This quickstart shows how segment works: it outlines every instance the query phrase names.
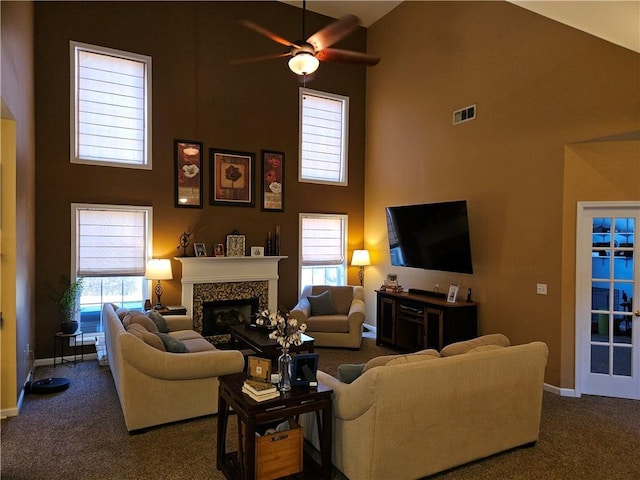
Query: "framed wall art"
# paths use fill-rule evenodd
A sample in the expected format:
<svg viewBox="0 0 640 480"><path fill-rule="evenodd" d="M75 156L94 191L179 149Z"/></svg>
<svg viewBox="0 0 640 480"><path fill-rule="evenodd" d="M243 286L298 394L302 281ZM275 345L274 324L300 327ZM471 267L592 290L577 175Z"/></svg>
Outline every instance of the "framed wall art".
<svg viewBox="0 0 640 480"><path fill-rule="evenodd" d="M226 242L226 246L227 256L231 257L240 256L245 256L245 236L238 234L227 235Z"/></svg>
<svg viewBox="0 0 640 480"><path fill-rule="evenodd" d="M202 159L203 146L202 142L175 139L174 144L175 203L175 207L202 208L203 204L203 192Z"/></svg>
<svg viewBox="0 0 640 480"><path fill-rule="evenodd" d="M253 207L255 204L253 182L255 159L255 154L247 152L241 152L211 148L210 155L211 184L210 189L210 205L242 206Z"/></svg>
<svg viewBox="0 0 640 480"><path fill-rule="evenodd" d="M262 204L261 211L275 211L284 212L284 152L262 150L262 186L261 190Z"/></svg>

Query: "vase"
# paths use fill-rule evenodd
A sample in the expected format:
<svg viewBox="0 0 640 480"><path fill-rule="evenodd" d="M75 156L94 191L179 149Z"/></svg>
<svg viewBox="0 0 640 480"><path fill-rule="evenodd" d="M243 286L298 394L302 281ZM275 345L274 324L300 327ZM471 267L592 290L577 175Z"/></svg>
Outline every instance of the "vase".
<svg viewBox="0 0 640 480"><path fill-rule="evenodd" d="M278 370L280 383L279 384L279 389L282 393L291 390L291 375L292 357L288 354L288 349L283 347L283 351L282 355L278 359Z"/></svg>
<svg viewBox="0 0 640 480"><path fill-rule="evenodd" d="M63 321L65 322L61 322L61 332L64 334L74 334L78 328L78 322L76 321Z"/></svg>

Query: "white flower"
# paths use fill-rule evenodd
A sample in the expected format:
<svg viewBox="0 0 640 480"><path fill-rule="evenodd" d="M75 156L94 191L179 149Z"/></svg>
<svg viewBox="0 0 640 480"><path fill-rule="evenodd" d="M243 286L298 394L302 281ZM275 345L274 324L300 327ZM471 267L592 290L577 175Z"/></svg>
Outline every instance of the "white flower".
<svg viewBox="0 0 640 480"><path fill-rule="evenodd" d="M199 173L199 169L197 165L193 164L188 164L190 165L184 165L183 167L184 175L188 178L194 178Z"/></svg>
<svg viewBox="0 0 640 480"><path fill-rule="evenodd" d="M274 327L273 331L269 333L269 338L276 341L281 347L286 349L294 345L298 346L302 344L301 334L306 330L306 324L302 324L298 325L298 320L292 317L287 314L283 315L279 311L271 312L267 309L260 312L256 315L256 324L261 325L268 323L269 326Z"/></svg>
<svg viewBox="0 0 640 480"><path fill-rule="evenodd" d="M282 189L281 183L277 182L271 182L273 183L269 184L269 189L274 193L279 193L283 190Z"/></svg>

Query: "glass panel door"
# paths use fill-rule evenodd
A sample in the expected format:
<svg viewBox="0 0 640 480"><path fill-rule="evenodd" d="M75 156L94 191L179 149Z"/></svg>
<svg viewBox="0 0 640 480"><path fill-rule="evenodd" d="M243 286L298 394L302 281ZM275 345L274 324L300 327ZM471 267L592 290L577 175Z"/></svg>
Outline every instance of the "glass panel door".
<svg viewBox="0 0 640 480"><path fill-rule="evenodd" d="M579 248L577 261L584 267L590 262L589 268L583 268L584 276L588 274L590 294L588 314L583 317L589 325L578 325L576 348L583 349L581 365L576 365L576 371L582 371L581 393L630 398L640 398L640 371L639 336L637 317L640 301L636 300L634 313L634 298L639 299L638 294L637 235L640 213L636 210L595 208L587 211L578 228L578 233L588 231L590 247ZM577 315L581 315L580 303L577 303ZM578 285L588 285L578 279ZM581 293L578 288L577 295L579 300Z"/></svg>

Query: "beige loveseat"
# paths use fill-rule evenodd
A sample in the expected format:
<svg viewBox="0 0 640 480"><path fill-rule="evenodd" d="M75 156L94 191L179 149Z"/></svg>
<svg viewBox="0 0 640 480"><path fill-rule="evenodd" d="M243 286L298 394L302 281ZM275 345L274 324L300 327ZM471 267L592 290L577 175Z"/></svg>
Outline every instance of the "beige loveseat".
<svg viewBox="0 0 640 480"><path fill-rule="evenodd" d="M242 353L236 350L218 350L193 330L192 320L189 316L180 315L163 317L170 332L162 336L167 344L178 350L190 350L184 353L167 352L162 339L154 330L153 326L139 316L146 317L138 311L136 318L126 317L126 312L119 310L120 318L112 304L104 304L102 311L108 360L121 405L127 430L131 431L175 421L217 413L218 409L218 376L241 372L245 366Z"/></svg>
<svg viewBox="0 0 640 480"><path fill-rule="evenodd" d="M360 348L362 341L363 324L365 320L364 289L360 286L337 286L315 285L304 287L300 300L290 313L299 322L306 323L307 327L306 333L314 337L314 346Z"/></svg>
<svg viewBox="0 0 640 480"><path fill-rule="evenodd" d="M432 350L404 357L398 355L389 363L367 369L349 385L323 372L318 372L318 380L334 389L332 458L335 466L351 480L417 479L515 447L538 441L544 376L547 357L547 346L540 342L504 347L487 346L480 340L480 348L467 348L468 341L446 347L441 353L451 355L439 358L438 352ZM317 430L314 416L306 415L301 418L305 436L318 447Z"/></svg>

